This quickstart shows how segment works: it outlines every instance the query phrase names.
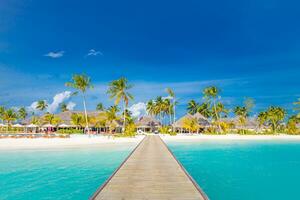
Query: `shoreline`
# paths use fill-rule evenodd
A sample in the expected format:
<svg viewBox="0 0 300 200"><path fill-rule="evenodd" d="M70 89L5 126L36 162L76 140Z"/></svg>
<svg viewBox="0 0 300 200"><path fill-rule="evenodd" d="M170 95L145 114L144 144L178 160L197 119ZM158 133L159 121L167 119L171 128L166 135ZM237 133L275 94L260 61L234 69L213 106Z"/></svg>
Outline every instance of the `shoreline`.
<svg viewBox="0 0 300 200"><path fill-rule="evenodd" d="M35 149L40 149L73 148L95 147L99 147L97 146L108 148L117 145L137 145L145 136L138 136L130 138L121 137L99 136L90 137L75 136L77 137L65 138L26 138L16 138L0 139L0 150Z"/></svg>
<svg viewBox="0 0 300 200"><path fill-rule="evenodd" d="M75 135L69 138L35 138L31 139L27 138L16 138L0 139L0 150L11 150L34 149L41 149L74 148L97 147L109 148L118 145L137 145L144 137L143 135L139 135L135 137L123 137L101 136L93 136L91 137ZM236 141L240 140L249 141L264 141L268 140L287 141L300 141L300 135L287 135L283 134L277 135L240 135L236 134L218 135L180 135L172 136L163 134L159 134L164 142L190 142L213 141L218 141L222 140L231 141Z"/></svg>

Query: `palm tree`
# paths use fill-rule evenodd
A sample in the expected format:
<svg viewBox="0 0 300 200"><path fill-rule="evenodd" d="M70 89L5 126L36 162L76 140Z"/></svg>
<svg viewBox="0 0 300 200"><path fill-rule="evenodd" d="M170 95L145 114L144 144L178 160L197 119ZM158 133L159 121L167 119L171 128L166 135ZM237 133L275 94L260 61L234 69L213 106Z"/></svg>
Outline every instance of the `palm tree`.
<svg viewBox="0 0 300 200"><path fill-rule="evenodd" d="M127 124L131 124L134 123L134 120L132 116L132 112L127 109L126 108L125 114L125 118L127 122ZM124 113L121 114L124 115Z"/></svg>
<svg viewBox="0 0 300 200"><path fill-rule="evenodd" d="M238 106L234 108L234 113L238 116L239 120L239 122L243 128L245 125L246 123L246 118L248 114L247 112L247 108L246 107L242 107ZM243 130L242 131L244 134L244 127Z"/></svg>
<svg viewBox="0 0 300 200"><path fill-rule="evenodd" d="M83 123L84 125L84 116L82 114L74 113L71 115L71 123L75 126L76 126L77 131L78 129L78 128L82 126Z"/></svg>
<svg viewBox="0 0 300 200"><path fill-rule="evenodd" d="M155 110L155 115L159 116L159 121L160 119L161 124L163 124L163 116L164 102L163 98L160 96L158 96L155 101L155 107L154 112Z"/></svg>
<svg viewBox="0 0 300 200"><path fill-rule="evenodd" d="M113 81L109 84L109 88L107 92L110 96L111 99L115 98L115 105L118 105L122 99L123 101L123 133L125 130L126 124L126 120L125 111L127 108L130 100L133 100L133 96L127 91L132 88L132 85L128 84L128 80L125 78L123 77L119 79L114 81Z"/></svg>
<svg viewBox="0 0 300 200"><path fill-rule="evenodd" d="M28 114L25 108L23 107L21 107L18 111L18 115L20 119L24 120L27 116Z"/></svg>
<svg viewBox="0 0 300 200"><path fill-rule="evenodd" d="M187 106L188 113L192 114L193 116L196 112L197 114L197 112L199 105L195 100L190 100L188 103L188 108Z"/></svg>
<svg viewBox="0 0 300 200"><path fill-rule="evenodd" d="M206 87L203 91L204 97L207 101L208 103L212 101L213 107L212 111L213 117L218 124L219 131L221 131L221 128L218 122L219 120L219 114L218 116L216 101L220 92L220 91L217 87L213 86L209 86L211 87Z"/></svg>
<svg viewBox="0 0 300 200"><path fill-rule="evenodd" d="M251 98L247 98L244 102L244 106L239 106L235 107L234 112L238 117L239 118L239 122L243 128L246 125L248 116L249 116L250 112L254 105L254 100ZM244 128L242 129L243 133L245 132Z"/></svg>
<svg viewBox="0 0 300 200"><path fill-rule="evenodd" d="M298 133L297 124L298 122L299 124L300 120L296 115L292 115L294 116L291 116L288 120L286 128L288 133L291 134L296 134Z"/></svg>
<svg viewBox="0 0 300 200"><path fill-rule="evenodd" d="M87 90L93 88L93 86L91 83L90 77L84 74L76 74L72 76L72 80L71 82L67 82L66 85L67 87L71 87L77 90L74 94L74 95L78 93L79 92L81 92L83 99L83 103L85 116L86 128L89 134L89 130L88 117L86 107L86 97L85 95Z"/></svg>
<svg viewBox="0 0 300 200"><path fill-rule="evenodd" d="M12 122L16 120L17 120L18 116L16 112L12 109L7 109L3 114L3 120L6 121L7 125L7 131L11 125Z"/></svg>
<svg viewBox="0 0 300 200"><path fill-rule="evenodd" d="M3 122L3 115L5 111L5 107L4 106L0 106L0 118Z"/></svg>
<svg viewBox="0 0 300 200"><path fill-rule="evenodd" d="M98 103L96 107L96 110L99 111L104 111L105 109L102 103Z"/></svg>
<svg viewBox="0 0 300 200"><path fill-rule="evenodd" d="M176 102L177 104L176 99L176 97L174 92L171 88L167 88L166 90L169 96L172 100L171 110L170 113L173 113L173 123L175 123L176 119ZM172 120L171 123L172 125Z"/></svg>
<svg viewBox="0 0 300 200"><path fill-rule="evenodd" d="M218 102L216 106L216 113L217 111L216 116L220 117L218 118L222 117L227 117L227 115L229 112L229 110L225 108L225 106L222 102Z"/></svg>
<svg viewBox="0 0 300 200"><path fill-rule="evenodd" d="M45 110L48 106L47 102L44 100L40 100L37 102L36 109L37 109L41 111Z"/></svg>
<svg viewBox="0 0 300 200"><path fill-rule="evenodd" d="M46 113L46 115L44 115L43 120L43 122L47 124L56 125L61 122L61 119L53 114L49 113Z"/></svg>
<svg viewBox="0 0 300 200"><path fill-rule="evenodd" d="M64 112L69 111L68 107L66 103L62 103L60 106L61 113L62 112Z"/></svg>
<svg viewBox="0 0 300 200"><path fill-rule="evenodd" d="M153 116L156 115L155 108L155 101L151 100L150 100L147 102L146 109L149 115Z"/></svg>
<svg viewBox="0 0 300 200"><path fill-rule="evenodd" d="M266 123L268 118L268 113L265 111L259 113L257 119L259 124L259 128L260 127Z"/></svg>
<svg viewBox="0 0 300 200"><path fill-rule="evenodd" d="M209 103L203 103L199 105L198 104L197 111L197 112L203 115L204 117L209 118L211 116L210 107Z"/></svg>
<svg viewBox="0 0 300 200"><path fill-rule="evenodd" d="M114 121L119 119L117 115L118 111L119 113L119 108L115 105L110 107L106 110L105 114L106 112L106 118L109 125L109 130L111 134L113 127L114 129L114 125L113 123Z"/></svg>
<svg viewBox="0 0 300 200"><path fill-rule="evenodd" d="M38 117L34 116L31 118L31 123L35 125L40 125L41 121Z"/></svg>
<svg viewBox="0 0 300 200"><path fill-rule="evenodd" d="M286 112L283 108L279 107L277 107L271 106L267 111L268 116L267 120L268 118L270 125L271 123L272 130L276 133L280 124L284 119L286 114Z"/></svg>
<svg viewBox="0 0 300 200"><path fill-rule="evenodd" d="M200 126L197 119L193 117L191 118L184 118L183 123L183 128L187 129L188 130L192 133L197 131L198 133L198 128L199 130Z"/></svg>

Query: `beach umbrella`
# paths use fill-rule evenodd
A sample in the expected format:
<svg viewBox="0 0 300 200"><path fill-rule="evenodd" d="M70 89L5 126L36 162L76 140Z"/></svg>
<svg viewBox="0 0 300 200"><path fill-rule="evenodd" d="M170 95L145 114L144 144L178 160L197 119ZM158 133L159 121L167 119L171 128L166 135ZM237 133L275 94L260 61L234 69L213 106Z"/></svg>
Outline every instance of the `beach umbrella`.
<svg viewBox="0 0 300 200"><path fill-rule="evenodd" d="M30 124L25 127L30 128L37 128L39 126L34 124Z"/></svg>
<svg viewBox="0 0 300 200"><path fill-rule="evenodd" d="M24 126L20 124L15 124L13 125L12 126L12 127L19 128L23 128Z"/></svg>
<svg viewBox="0 0 300 200"><path fill-rule="evenodd" d="M61 124L57 127L64 128L71 127L73 126L65 124Z"/></svg>
<svg viewBox="0 0 300 200"><path fill-rule="evenodd" d="M46 124L41 127L48 128L54 128L55 126L51 124Z"/></svg>

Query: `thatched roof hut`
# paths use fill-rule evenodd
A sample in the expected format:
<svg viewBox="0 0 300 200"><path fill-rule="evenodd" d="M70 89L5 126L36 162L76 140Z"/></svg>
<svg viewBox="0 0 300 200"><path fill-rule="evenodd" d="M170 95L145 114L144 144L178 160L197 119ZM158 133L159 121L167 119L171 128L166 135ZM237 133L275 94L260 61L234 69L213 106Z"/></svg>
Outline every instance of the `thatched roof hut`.
<svg viewBox="0 0 300 200"><path fill-rule="evenodd" d="M62 120L60 124L64 124L70 126L72 126L71 118L72 114L80 114L84 115L84 111L64 111L66 112L62 112L54 115L57 117ZM91 112L87 112L88 116L93 117L100 116L101 113L103 113L103 111L89 111ZM31 118L28 118L22 121L23 126L24 125L29 125L31 122ZM40 117L38 118L43 118L44 116L44 115Z"/></svg>
<svg viewBox="0 0 300 200"><path fill-rule="evenodd" d="M82 111L64 111L66 112L62 112L55 115L55 116L59 117L62 121L62 123L68 125L72 125L71 120L72 113L73 114L80 114L84 115L84 112ZM100 114L104 112L102 111L89 111L91 112L87 112L87 115L91 117L95 117L100 115Z"/></svg>
<svg viewBox="0 0 300 200"><path fill-rule="evenodd" d="M239 118L238 117L234 117L232 118L223 118L219 120L219 121L227 123L229 123L233 124L234 128L238 129L242 129L255 130L259 128L259 124L257 120L257 118L253 117L247 118L246 123L246 124L242 126L239 121Z"/></svg>
<svg viewBox="0 0 300 200"><path fill-rule="evenodd" d="M139 128L140 127L157 127L161 126L161 124L158 120L151 116L144 116L140 117L136 122L136 126Z"/></svg>
<svg viewBox="0 0 300 200"><path fill-rule="evenodd" d="M197 113L193 115L192 115L188 113L187 115L186 113L186 115L182 117L178 120L172 125L175 128L182 128L184 125L184 121L187 119L192 119L196 118L200 126L205 127L210 126L210 124L209 120L199 113Z"/></svg>

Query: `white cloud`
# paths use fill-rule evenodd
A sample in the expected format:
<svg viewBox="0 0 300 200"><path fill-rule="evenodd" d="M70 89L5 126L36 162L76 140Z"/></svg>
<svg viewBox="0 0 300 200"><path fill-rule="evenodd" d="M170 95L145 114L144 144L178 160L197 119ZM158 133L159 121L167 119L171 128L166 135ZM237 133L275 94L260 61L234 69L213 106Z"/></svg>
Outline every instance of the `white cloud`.
<svg viewBox="0 0 300 200"><path fill-rule="evenodd" d="M32 112L36 113L40 113L41 111L36 108L38 104L38 102L36 101L34 102L29 106L26 108L27 111L32 113Z"/></svg>
<svg viewBox="0 0 300 200"><path fill-rule="evenodd" d="M97 51L93 49L90 49L86 56L96 56L101 55L102 57L103 53L101 51Z"/></svg>
<svg viewBox="0 0 300 200"><path fill-rule="evenodd" d="M144 102L140 102L135 104L134 103L131 107L130 106L128 110L131 112L132 112L132 116L135 117L140 117L146 114L146 104Z"/></svg>
<svg viewBox="0 0 300 200"><path fill-rule="evenodd" d="M73 102L69 102L67 105L67 109L69 110L73 110L76 105L77 104Z"/></svg>
<svg viewBox="0 0 300 200"><path fill-rule="evenodd" d="M59 107L60 104L70 98L72 93L69 91L64 91L64 92L56 94L53 98L53 102L52 103L48 105L47 110L48 112L52 113L56 112Z"/></svg>
<svg viewBox="0 0 300 200"><path fill-rule="evenodd" d="M53 58L59 58L63 56L65 52L64 51L60 51L58 52L50 52L44 55L45 56Z"/></svg>

